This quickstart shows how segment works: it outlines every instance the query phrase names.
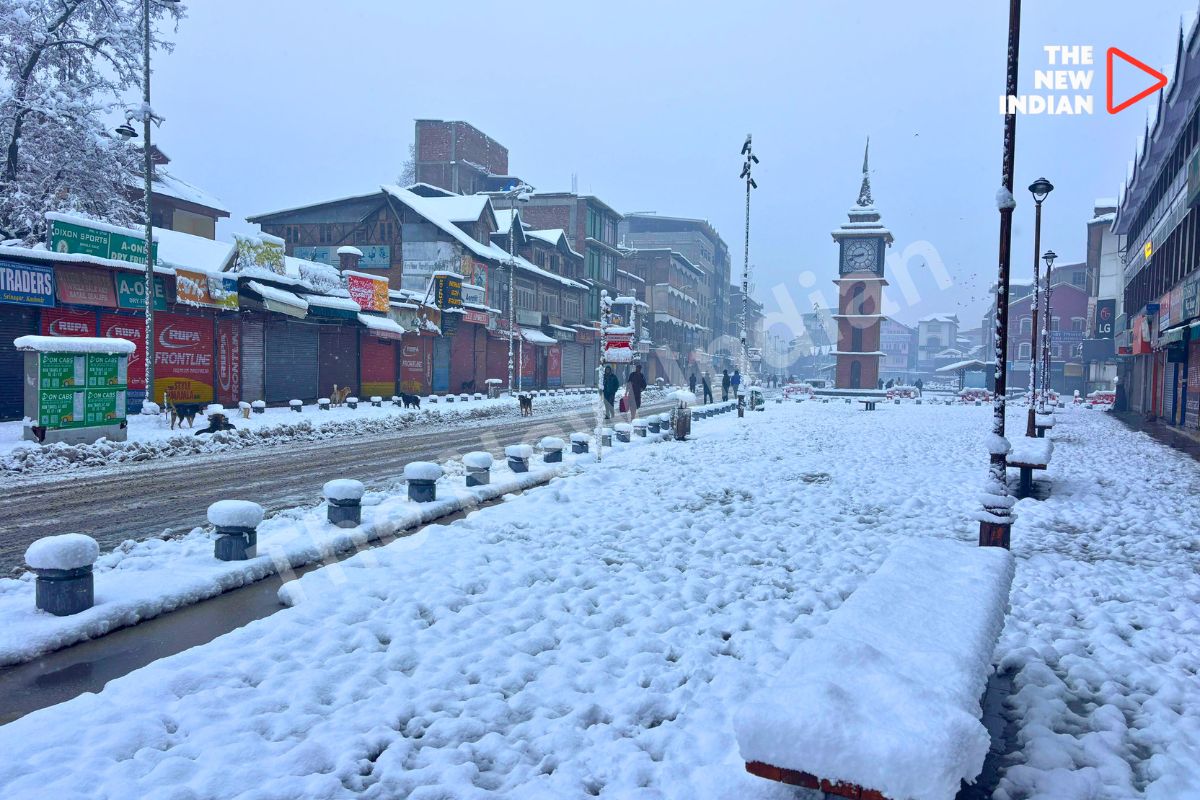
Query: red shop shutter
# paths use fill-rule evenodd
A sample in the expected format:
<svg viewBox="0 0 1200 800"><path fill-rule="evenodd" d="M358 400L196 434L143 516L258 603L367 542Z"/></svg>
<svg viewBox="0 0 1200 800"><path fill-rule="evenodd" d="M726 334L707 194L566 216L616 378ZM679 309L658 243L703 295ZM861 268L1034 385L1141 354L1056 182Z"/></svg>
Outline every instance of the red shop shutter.
<svg viewBox="0 0 1200 800"><path fill-rule="evenodd" d="M388 399L396 392L396 359L394 346L391 341L385 341L364 332L361 334L360 349L362 398L365 400L371 396L378 396Z"/></svg>

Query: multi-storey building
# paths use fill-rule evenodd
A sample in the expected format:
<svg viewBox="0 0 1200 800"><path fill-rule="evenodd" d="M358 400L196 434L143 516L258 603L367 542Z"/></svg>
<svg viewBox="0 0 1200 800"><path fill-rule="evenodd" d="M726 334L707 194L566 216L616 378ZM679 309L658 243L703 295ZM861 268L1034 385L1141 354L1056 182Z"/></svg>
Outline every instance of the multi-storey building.
<svg viewBox="0 0 1200 800"><path fill-rule="evenodd" d="M917 343L917 329L906 325L890 317L884 317L881 324L880 335L880 350L885 354L881 360L879 378L885 381L891 380L903 383L907 383L913 380L916 367Z"/></svg>
<svg viewBox="0 0 1200 800"><path fill-rule="evenodd" d="M663 377L667 382L682 383L691 372L713 369L712 359L707 350L710 341L708 329L700 323L699 287L704 275L703 271L683 255L667 247L637 249L625 258L623 271L644 281L644 296L647 304L645 326L653 345L645 362L649 379Z"/></svg>
<svg viewBox="0 0 1200 800"><path fill-rule="evenodd" d="M1104 198L1095 200L1093 216L1087 223L1087 247L1086 262L1090 299L1090 310L1088 316L1088 337L1084 343L1085 380L1088 391L1115 388L1117 363L1114 341L1115 322L1123 312L1123 266L1121 256L1124 246L1124 237L1113 233L1112 224L1116 217L1117 203L1115 199Z"/></svg>
<svg viewBox="0 0 1200 800"><path fill-rule="evenodd" d="M508 149L467 122L420 119L415 122L414 153L414 168L415 180L459 194L504 190L520 181L508 173Z"/></svg>
<svg viewBox="0 0 1200 800"><path fill-rule="evenodd" d="M932 371L938 364L939 354L946 350L958 348L958 331L959 321L955 313L935 313L922 318L918 323L917 368L925 372Z"/></svg>

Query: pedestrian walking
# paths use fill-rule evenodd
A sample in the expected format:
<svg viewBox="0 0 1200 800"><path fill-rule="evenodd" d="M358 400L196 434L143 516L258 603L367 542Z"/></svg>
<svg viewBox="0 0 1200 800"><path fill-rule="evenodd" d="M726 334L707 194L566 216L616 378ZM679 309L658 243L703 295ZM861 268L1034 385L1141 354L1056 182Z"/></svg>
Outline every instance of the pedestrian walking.
<svg viewBox="0 0 1200 800"><path fill-rule="evenodd" d="M697 382L697 378L694 372L689 376L688 383L689 387L689 391L693 394L695 394Z"/></svg>
<svg viewBox="0 0 1200 800"><path fill-rule="evenodd" d="M742 382L742 377L739 369L736 369L730 379L730 385L736 399L739 394L739 388Z"/></svg>
<svg viewBox="0 0 1200 800"><path fill-rule="evenodd" d="M731 378L728 369L723 369L722 382L723 402L728 401L729 397L729 392L731 384Z"/></svg>
<svg viewBox="0 0 1200 800"><path fill-rule="evenodd" d="M703 401L706 405L714 402L713 392L712 390L710 378L708 373L704 372L702 376Z"/></svg>
<svg viewBox="0 0 1200 800"><path fill-rule="evenodd" d="M628 408L630 422L636 419L638 409L641 405L642 393L646 387L646 380L641 370L641 366L639 363L630 374L626 382L626 390L625 401Z"/></svg>
<svg viewBox="0 0 1200 800"><path fill-rule="evenodd" d="M918 396L923 396L923 381L921 378L917 378L914 384L915 387L918 391Z"/></svg>
<svg viewBox="0 0 1200 800"><path fill-rule="evenodd" d="M610 365L605 365L602 388L605 411L605 420L611 420L615 412L614 408L616 395L620 385L619 380Z"/></svg>

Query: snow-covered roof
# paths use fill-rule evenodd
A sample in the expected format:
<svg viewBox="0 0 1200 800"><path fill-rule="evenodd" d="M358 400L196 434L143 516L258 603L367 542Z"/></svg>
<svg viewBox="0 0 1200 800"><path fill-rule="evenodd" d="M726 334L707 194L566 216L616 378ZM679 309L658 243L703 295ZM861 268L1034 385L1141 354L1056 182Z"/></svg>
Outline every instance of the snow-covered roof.
<svg viewBox="0 0 1200 800"><path fill-rule="evenodd" d="M956 323L959 321L955 313L936 313L925 316L918 321L923 322Z"/></svg>
<svg viewBox="0 0 1200 800"><path fill-rule="evenodd" d="M157 246L158 263L184 269L209 273L218 273L226 270L236 254L236 245L189 234L161 228L154 228L154 235Z"/></svg>
<svg viewBox="0 0 1200 800"><path fill-rule="evenodd" d="M525 340L533 344L550 345L557 344L557 340L544 334L540 331L534 329L524 328L520 328L522 335Z"/></svg>
<svg viewBox="0 0 1200 800"><path fill-rule="evenodd" d="M507 259L509 254L494 245L480 243L455 224L456 219L461 221L469 211L465 203L457 202L465 199L477 204L489 202L487 196L424 197L395 185L383 185L381 190L427 220L476 255L488 259ZM482 207L480 209L470 221L477 220Z"/></svg>
<svg viewBox="0 0 1200 800"><path fill-rule="evenodd" d="M387 317L371 315L363 313L358 313L358 321L366 327L376 332L401 336L405 331L401 326Z"/></svg>
<svg viewBox="0 0 1200 800"><path fill-rule="evenodd" d="M645 283L645 279L637 275L622 269L618 269L617 272L618 274L643 284Z"/></svg>
<svg viewBox="0 0 1200 800"><path fill-rule="evenodd" d="M957 362L940 367L934 371L938 373L946 373L955 372L959 370L967 370L982 369L992 365L977 359L970 359Z"/></svg>
<svg viewBox="0 0 1200 800"><path fill-rule="evenodd" d="M569 240L564 230L560 229L545 229L541 230L528 230L524 233L530 237L535 238L553 245L557 246L560 240L565 240L567 244L567 249L573 254L582 258L583 256L571 247Z"/></svg>
<svg viewBox="0 0 1200 800"><path fill-rule="evenodd" d="M12 343L17 350L50 353L88 353L111 354L132 354L135 350L135 344L125 339L117 338L46 336L28 335L16 338Z"/></svg>
<svg viewBox="0 0 1200 800"><path fill-rule="evenodd" d="M152 191L158 194L213 209L226 215L230 213L221 200L212 194L201 189L158 168L154 172L154 181L152 185Z"/></svg>
<svg viewBox="0 0 1200 800"><path fill-rule="evenodd" d="M302 309L307 310L309 303L301 296L285 290L263 284L254 280L247 282L247 288L258 294L265 300L269 300Z"/></svg>
<svg viewBox="0 0 1200 800"><path fill-rule="evenodd" d="M497 233L507 235L510 231L513 225L513 216L517 217L515 223L517 227L522 227L519 209L505 209L494 209L494 213L497 225Z"/></svg>
<svg viewBox="0 0 1200 800"><path fill-rule="evenodd" d="M352 311L357 312L361 310L360 306L352 299L341 297L335 297L324 295L308 294L304 294L299 296L309 304L307 305L346 311Z"/></svg>

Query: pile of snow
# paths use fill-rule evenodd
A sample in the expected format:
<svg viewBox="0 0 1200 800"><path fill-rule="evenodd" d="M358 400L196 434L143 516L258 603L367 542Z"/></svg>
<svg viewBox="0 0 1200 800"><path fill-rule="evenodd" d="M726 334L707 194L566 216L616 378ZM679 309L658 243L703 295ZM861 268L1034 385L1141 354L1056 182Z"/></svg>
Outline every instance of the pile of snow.
<svg viewBox="0 0 1200 800"><path fill-rule="evenodd" d="M490 453L483 451L475 451L465 454L462 458L462 462L467 469L480 471L488 470L492 467L494 459Z"/></svg>
<svg viewBox="0 0 1200 800"><path fill-rule="evenodd" d="M875 789L886 796L924 800L953 800L962 781L972 782L979 774L991 742L978 705L991 669L993 649L1003 627L1014 570L1012 552L999 548L982 548L956 542L921 540L897 546L879 569L846 600L812 636L799 644L772 684L752 694L734 721L742 758Z"/></svg>
<svg viewBox="0 0 1200 800"><path fill-rule="evenodd" d="M591 439L591 435L586 433L577 432L570 435L570 441L573 443L588 443Z"/></svg>
<svg viewBox="0 0 1200 800"><path fill-rule="evenodd" d="M425 461L417 461L406 464L403 473L405 481L437 481L443 474L443 469L439 464Z"/></svg>
<svg viewBox="0 0 1200 800"><path fill-rule="evenodd" d="M148 401L143 401L140 412L142 415L151 416L157 415L161 413L161 407L156 403Z"/></svg>
<svg viewBox="0 0 1200 800"><path fill-rule="evenodd" d="M533 447L527 444L507 445L504 450L506 457L516 459L528 459L532 457L533 453Z"/></svg>
<svg viewBox="0 0 1200 800"><path fill-rule="evenodd" d="M52 353L132 354L135 350L135 343L119 338L108 338L25 335L12 340L16 350Z"/></svg>
<svg viewBox="0 0 1200 800"><path fill-rule="evenodd" d="M209 505L207 512L207 516L209 523L219 528L255 528L262 522L264 515L264 509L258 504L250 501L238 500L222 500Z"/></svg>
<svg viewBox="0 0 1200 800"><path fill-rule="evenodd" d="M343 501L360 500L365 492L365 486L361 481L350 479L336 479L326 482L323 486L323 496L332 501Z"/></svg>
<svg viewBox="0 0 1200 800"><path fill-rule="evenodd" d="M697 397L695 393L684 389L678 389L668 394L668 398L687 405L692 405L696 403Z"/></svg>
<svg viewBox="0 0 1200 800"><path fill-rule="evenodd" d="M565 448L565 444L564 440L558 437L547 436L542 438L538 444L539 448L545 451L563 450Z"/></svg>
<svg viewBox="0 0 1200 800"><path fill-rule="evenodd" d="M205 415L224 414L225 410L222 404L209 404L205 410Z"/></svg>
<svg viewBox="0 0 1200 800"><path fill-rule="evenodd" d="M92 565L99 556L99 545L92 537L79 533L68 533L41 538L30 544L25 553L25 563L31 568L37 570L51 569L60 570L70 570Z"/></svg>
<svg viewBox="0 0 1200 800"><path fill-rule="evenodd" d="M621 423L616 423L613 427L614 430L619 433L631 433L633 429L632 425L624 422L619 422Z"/></svg>

